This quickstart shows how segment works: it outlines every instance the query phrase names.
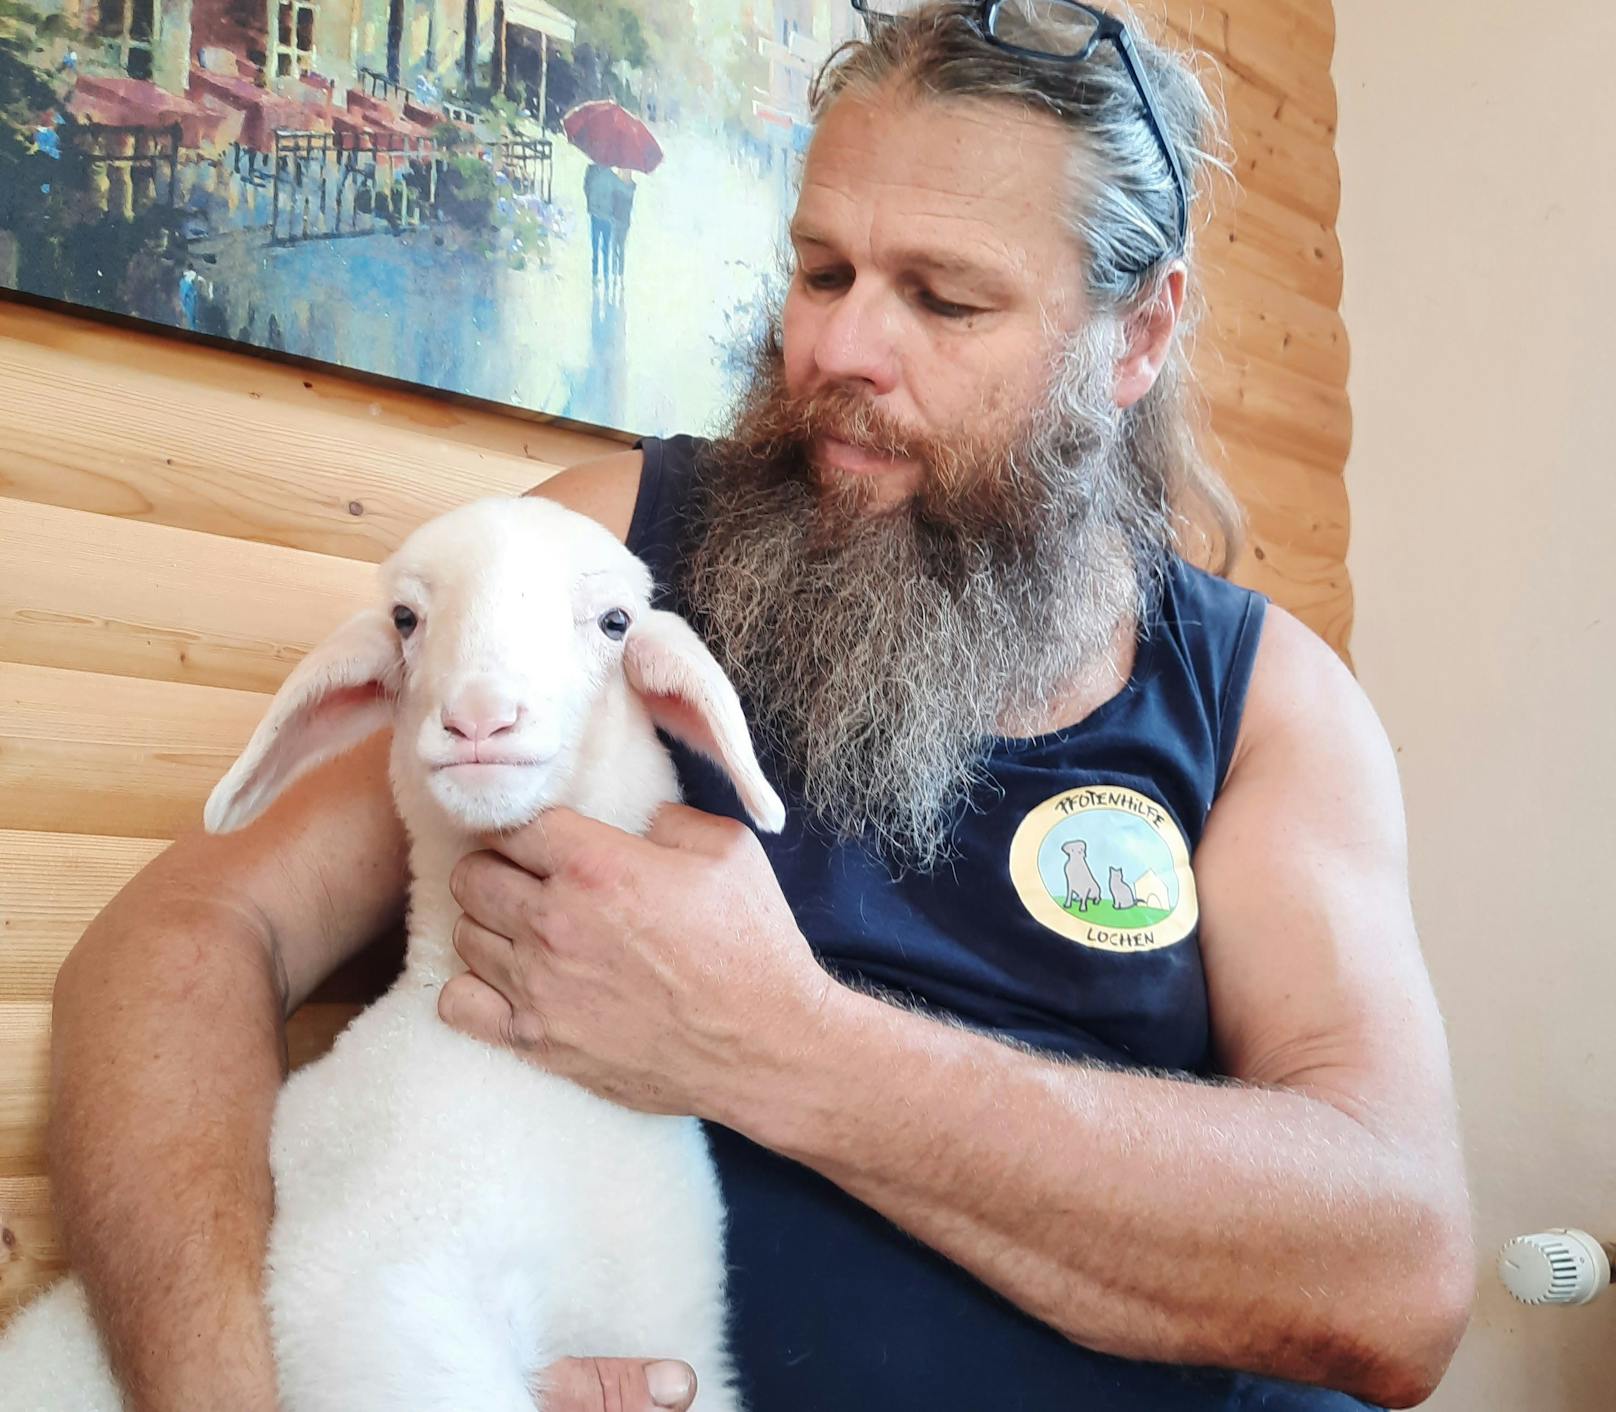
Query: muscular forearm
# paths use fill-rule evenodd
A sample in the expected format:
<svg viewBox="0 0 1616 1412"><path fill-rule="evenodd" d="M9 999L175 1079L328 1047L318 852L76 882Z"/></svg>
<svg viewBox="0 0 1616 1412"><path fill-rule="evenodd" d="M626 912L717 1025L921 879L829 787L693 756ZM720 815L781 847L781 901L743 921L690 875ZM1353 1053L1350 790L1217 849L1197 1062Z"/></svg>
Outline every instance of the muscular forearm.
<svg viewBox="0 0 1616 1412"><path fill-rule="evenodd" d="M1449 1211L1421 1191L1419 1163L1401 1158L1344 1112L1294 1092L1186 1082L1057 1063L833 986L815 1041L721 1118L757 1140L815 1168L1033 1313L1087 1346L1126 1357L1232 1367L1337 1386L1392 1404L1417 1400L1428 1365L1440 1370L1450 1352L1450 1291L1433 1293L1429 1261L1451 1249Z"/></svg>
<svg viewBox="0 0 1616 1412"><path fill-rule="evenodd" d="M273 1196L267 1159L269 1125L283 1069L282 994L267 949L248 919L217 905L163 901L163 908L144 908L134 896L100 917L61 971L54 1004L50 1158L53 1198L72 1262L82 1277L133 1409L274 1411L276 1390L260 1281Z"/></svg>

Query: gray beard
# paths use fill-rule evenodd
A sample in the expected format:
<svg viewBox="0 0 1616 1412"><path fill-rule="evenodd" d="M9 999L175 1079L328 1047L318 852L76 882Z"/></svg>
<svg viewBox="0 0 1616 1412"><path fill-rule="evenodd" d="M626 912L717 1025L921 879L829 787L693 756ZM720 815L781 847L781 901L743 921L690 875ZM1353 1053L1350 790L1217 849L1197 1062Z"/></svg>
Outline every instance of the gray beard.
<svg viewBox="0 0 1616 1412"><path fill-rule="evenodd" d="M784 764L817 823L837 839L863 841L901 869L931 870L947 859L957 818L984 795L986 751L1006 724L1033 721L1106 663L1120 626L1146 623L1172 530L1168 506L1152 502L1121 452L1120 417L1110 396L1113 341L1095 333L1066 351L1043 406L998 444L970 434L925 442L908 436L848 391L795 400L785 390L778 342L765 342L731 433L702 449L687 525L683 603L742 695L762 744ZM863 484L823 483L809 464L808 447L826 429L852 442L916 456L927 470L920 491L897 509L872 510ZM983 423L1005 420L984 408Z"/></svg>

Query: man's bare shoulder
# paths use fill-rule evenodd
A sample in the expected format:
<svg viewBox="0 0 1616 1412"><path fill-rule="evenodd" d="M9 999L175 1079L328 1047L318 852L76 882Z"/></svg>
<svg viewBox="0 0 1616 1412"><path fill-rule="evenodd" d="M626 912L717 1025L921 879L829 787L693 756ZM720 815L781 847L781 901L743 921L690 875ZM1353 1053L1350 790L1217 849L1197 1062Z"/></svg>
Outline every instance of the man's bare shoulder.
<svg viewBox="0 0 1616 1412"><path fill-rule="evenodd" d="M1291 613L1276 605L1268 607L1227 783L1254 772L1256 765L1280 755L1309 755L1324 759L1356 759L1360 764L1391 765L1391 752L1381 720L1359 682L1331 647Z"/></svg>
<svg viewBox="0 0 1616 1412"><path fill-rule="evenodd" d="M644 460L643 451L630 449L568 467L534 487L526 494L552 500L596 520L622 541L627 538L639 489Z"/></svg>

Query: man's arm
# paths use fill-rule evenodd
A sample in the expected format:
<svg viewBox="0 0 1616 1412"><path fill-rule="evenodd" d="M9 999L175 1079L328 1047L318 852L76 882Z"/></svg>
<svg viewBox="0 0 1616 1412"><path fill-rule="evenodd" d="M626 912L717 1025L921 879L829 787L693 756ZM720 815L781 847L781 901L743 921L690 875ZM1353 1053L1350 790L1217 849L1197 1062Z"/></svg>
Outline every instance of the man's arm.
<svg viewBox="0 0 1616 1412"><path fill-rule="evenodd" d="M1400 794L1390 750L1368 704L1334 656L1285 614L1273 612L1261 649L1237 756L1195 859L1210 1002L1221 1067L1240 1082L1208 1085L1052 1062L839 989L832 992L821 1040L793 1069L793 1102L763 1096L729 1116L743 1132L814 1167L1078 1342L1119 1356L1241 1368L1345 1389L1393 1407L1421 1402L1445 1369L1466 1320L1474 1283L1469 1221L1444 1036L1411 922Z"/></svg>
<svg viewBox="0 0 1616 1412"><path fill-rule="evenodd" d="M302 781L252 827L234 835L185 835L131 881L93 923L58 973L53 1008L50 1156L53 1202L72 1263L83 1279L125 1393L134 1409L221 1408L274 1412L275 1384L260 1289L272 1201L267 1136L285 1064L284 1019L335 965L399 916L403 890L403 840L386 781L386 737L378 737Z"/></svg>
<svg viewBox="0 0 1616 1412"><path fill-rule="evenodd" d="M816 1169L1076 1342L1127 1358L1230 1367L1338 1387L1396 1407L1420 1402L1444 1370L1469 1310L1474 1266L1444 1040L1409 914L1399 791L1389 749L1367 701L1325 647L1276 609L1260 650L1236 757L1197 854L1203 948L1218 1056L1234 1082L1209 1083L1060 1062L836 986L812 960L754 835L740 825L688 810L665 810L643 841L558 810L461 863L452 884L466 914L456 942L472 973L445 986L439 1010L457 1027L511 1044L543 1065L635 1107L710 1117Z"/></svg>

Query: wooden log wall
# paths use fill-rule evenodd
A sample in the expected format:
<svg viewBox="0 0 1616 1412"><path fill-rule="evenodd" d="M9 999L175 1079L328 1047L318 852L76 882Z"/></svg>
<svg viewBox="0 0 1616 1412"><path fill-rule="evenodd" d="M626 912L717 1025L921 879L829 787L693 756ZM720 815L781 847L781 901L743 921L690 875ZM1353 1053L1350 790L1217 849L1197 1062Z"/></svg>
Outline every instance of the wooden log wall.
<svg viewBox="0 0 1616 1412"><path fill-rule="evenodd" d="M96 910L176 833L197 823L201 806L291 664L363 599L372 565L421 519L482 492L515 492L616 443L526 419L0 301L0 1321L63 1263L50 1215L43 1145L50 993L56 969ZM1251 515L1251 543L1235 575L1299 614L1345 656L1351 616L1343 468L1350 438L1334 147L1333 16L1329 0L1168 0L1166 24L1215 58L1233 127L1239 181L1202 244L1210 309L1199 359L1227 472ZM294 1059L321 1054L353 1008L313 1001L292 1022Z"/></svg>

